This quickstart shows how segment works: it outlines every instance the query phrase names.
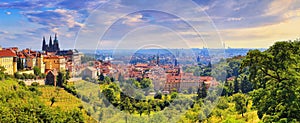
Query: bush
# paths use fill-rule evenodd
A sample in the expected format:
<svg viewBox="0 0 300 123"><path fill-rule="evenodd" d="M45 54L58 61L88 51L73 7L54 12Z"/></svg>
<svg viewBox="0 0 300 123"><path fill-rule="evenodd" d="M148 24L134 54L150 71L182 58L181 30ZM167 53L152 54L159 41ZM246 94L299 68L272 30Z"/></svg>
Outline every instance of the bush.
<svg viewBox="0 0 300 123"><path fill-rule="evenodd" d="M18 84L22 86L26 86L25 82L23 81L18 81Z"/></svg>
<svg viewBox="0 0 300 123"><path fill-rule="evenodd" d="M29 74L29 79L35 79L37 77L33 74Z"/></svg>
<svg viewBox="0 0 300 123"><path fill-rule="evenodd" d="M38 75L40 79L42 79L46 78L46 74L42 73L41 73Z"/></svg>
<svg viewBox="0 0 300 123"><path fill-rule="evenodd" d="M24 79L29 79L29 74L25 73L23 73Z"/></svg>
<svg viewBox="0 0 300 123"><path fill-rule="evenodd" d="M38 86L39 84L40 83L34 82L30 85L33 86Z"/></svg>
<svg viewBox="0 0 300 123"><path fill-rule="evenodd" d="M163 93L159 92L154 95L154 99L162 99L162 94Z"/></svg>
<svg viewBox="0 0 300 123"><path fill-rule="evenodd" d="M18 79L21 79L23 75L18 72L16 72L15 74L14 72L14 77Z"/></svg>

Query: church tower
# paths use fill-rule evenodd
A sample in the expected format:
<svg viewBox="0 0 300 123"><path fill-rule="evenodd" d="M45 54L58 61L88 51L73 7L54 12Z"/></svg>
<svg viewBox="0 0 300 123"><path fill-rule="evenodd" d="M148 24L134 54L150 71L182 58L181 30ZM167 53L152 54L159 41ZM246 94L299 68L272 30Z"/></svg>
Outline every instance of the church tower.
<svg viewBox="0 0 300 123"><path fill-rule="evenodd" d="M159 56L159 52L158 51L157 56L156 60L158 60L156 62L158 66L160 61Z"/></svg>
<svg viewBox="0 0 300 123"><path fill-rule="evenodd" d="M60 50L58 41L57 36L57 34L55 34L55 37L53 47L53 51L59 51Z"/></svg>
<svg viewBox="0 0 300 123"><path fill-rule="evenodd" d="M51 36L50 35L49 46L48 51L51 52L53 52L53 45Z"/></svg>
<svg viewBox="0 0 300 123"><path fill-rule="evenodd" d="M47 49L45 38L43 35L43 37L42 50L42 51L46 51Z"/></svg>

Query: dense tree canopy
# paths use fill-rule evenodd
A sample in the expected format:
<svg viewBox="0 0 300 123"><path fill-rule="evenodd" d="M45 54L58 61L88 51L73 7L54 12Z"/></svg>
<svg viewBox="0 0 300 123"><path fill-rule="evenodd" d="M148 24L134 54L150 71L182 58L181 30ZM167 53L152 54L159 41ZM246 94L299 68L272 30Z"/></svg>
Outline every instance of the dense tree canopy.
<svg viewBox="0 0 300 123"><path fill-rule="evenodd" d="M242 64L242 68L249 68L250 75L250 79L253 84L255 90L252 92L253 98L253 104L257 109L259 118L263 118L264 121L270 122L274 122L278 121L283 120L290 122L295 120L300 121L300 112L299 108L300 104L300 77L299 73L300 61L300 42L298 41L293 42L289 41L290 42L277 42L267 50L263 52L257 50L253 50L248 53Z"/></svg>

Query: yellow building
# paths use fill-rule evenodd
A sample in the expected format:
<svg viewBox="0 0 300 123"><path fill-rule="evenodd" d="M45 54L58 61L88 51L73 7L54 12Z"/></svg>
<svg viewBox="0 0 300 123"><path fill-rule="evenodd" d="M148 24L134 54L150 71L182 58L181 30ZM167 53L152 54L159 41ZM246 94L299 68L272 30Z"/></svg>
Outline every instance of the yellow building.
<svg viewBox="0 0 300 123"><path fill-rule="evenodd" d="M45 56L43 60L44 60L46 72L48 70L54 70L54 69L58 71L65 70L66 68L66 61L64 57L60 56Z"/></svg>
<svg viewBox="0 0 300 123"><path fill-rule="evenodd" d="M16 55L17 57L16 53L13 53L15 52L9 49L4 49L6 50L0 50L0 66L2 66L7 70L4 72L10 75L13 75L16 71L17 73L17 60Z"/></svg>
<svg viewBox="0 0 300 123"><path fill-rule="evenodd" d="M36 65L39 69L40 67L41 73L45 73L45 69L44 56L41 54L39 54L36 59L37 59L36 64Z"/></svg>

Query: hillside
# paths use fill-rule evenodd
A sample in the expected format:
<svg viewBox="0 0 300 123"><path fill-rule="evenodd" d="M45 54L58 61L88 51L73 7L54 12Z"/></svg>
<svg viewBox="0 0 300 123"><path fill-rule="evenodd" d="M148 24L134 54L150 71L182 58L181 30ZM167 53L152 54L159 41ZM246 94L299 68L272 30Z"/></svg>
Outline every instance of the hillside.
<svg viewBox="0 0 300 123"><path fill-rule="evenodd" d="M91 122L96 122L92 118L87 115L85 110L80 108L81 103L79 99L68 93L62 89L58 89L54 87L50 87L46 86L42 87L29 86L24 86L24 82L18 82L13 79L7 79L9 80L4 80L0 82L0 116L1 114L0 121L3 122L86 122L90 123ZM55 96L55 102L51 107L51 103L50 98Z"/></svg>

